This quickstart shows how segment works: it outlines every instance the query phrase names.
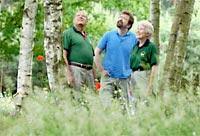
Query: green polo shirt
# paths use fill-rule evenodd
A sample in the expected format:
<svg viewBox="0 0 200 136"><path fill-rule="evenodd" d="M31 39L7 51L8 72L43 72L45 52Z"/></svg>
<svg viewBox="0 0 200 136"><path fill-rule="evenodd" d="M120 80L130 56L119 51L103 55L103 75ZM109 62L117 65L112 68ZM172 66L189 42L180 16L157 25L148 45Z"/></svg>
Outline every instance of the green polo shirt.
<svg viewBox="0 0 200 136"><path fill-rule="evenodd" d="M134 48L132 53L130 61L131 67L132 70L135 71L139 69L142 70L150 70L153 65L157 65L158 63L158 50L156 45L148 40L146 40L146 41L142 47L139 47L139 41L137 44Z"/></svg>
<svg viewBox="0 0 200 136"><path fill-rule="evenodd" d="M90 41L86 34L84 35L77 31L75 27L72 27L64 31L63 35L63 39L64 49L67 50L68 55L67 58L69 62L77 62L82 64L93 65L93 61L94 51Z"/></svg>

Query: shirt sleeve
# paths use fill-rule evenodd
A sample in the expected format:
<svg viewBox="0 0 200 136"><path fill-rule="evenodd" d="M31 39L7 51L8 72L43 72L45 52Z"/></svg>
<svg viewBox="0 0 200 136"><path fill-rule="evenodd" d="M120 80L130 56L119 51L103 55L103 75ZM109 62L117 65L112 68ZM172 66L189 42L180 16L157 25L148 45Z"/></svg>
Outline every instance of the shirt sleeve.
<svg viewBox="0 0 200 136"><path fill-rule="evenodd" d="M156 45L153 45L151 49L151 54L150 58L151 58L150 62L151 66L159 64L158 63L158 49Z"/></svg>
<svg viewBox="0 0 200 136"><path fill-rule="evenodd" d="M105 33L99 42L99 43L97 47L103 50L105 49L108 41L108 34L110 33L107 33L109 32Z"/></svg>
<svg viewBox="0 0 200 136"><path fill-rule="evenodd" d="M63 34L63 47L66 51L67 50L70 48L70 36L69 31L64 31Z"/></svg>

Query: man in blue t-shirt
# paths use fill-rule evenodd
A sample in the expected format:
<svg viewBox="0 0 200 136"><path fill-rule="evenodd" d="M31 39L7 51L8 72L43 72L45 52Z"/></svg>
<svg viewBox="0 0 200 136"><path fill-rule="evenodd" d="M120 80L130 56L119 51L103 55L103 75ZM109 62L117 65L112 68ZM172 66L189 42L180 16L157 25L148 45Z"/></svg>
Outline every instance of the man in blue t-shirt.
<svg viewBox="0 0 200 136"><path fill-rule="evenodd" d="M110 31L105 33L95 50L95 62L98 69L101 73L101 85L100 96L103 103L106 107L110 105L115 92L116 92L117 89L119 94L120 91L120 96L122 100L126 100L126 108L128 103L129 105L129 101L131 97L130 83L131 77L130 58L132 50L137 41L136 38L135 34L129 31L134 23L134 19L132 14L127 11L123 11L120 15L117 21L117 30ZM104 53L103 63L101 64L100 60L100 56L103 51Z"/></svg>

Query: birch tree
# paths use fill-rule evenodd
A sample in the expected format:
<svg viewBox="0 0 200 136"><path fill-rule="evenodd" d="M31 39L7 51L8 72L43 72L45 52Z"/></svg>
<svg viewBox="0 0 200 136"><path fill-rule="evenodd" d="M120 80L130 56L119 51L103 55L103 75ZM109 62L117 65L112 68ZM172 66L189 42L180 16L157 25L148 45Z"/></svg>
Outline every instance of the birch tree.
<svg viewBox="0 0 200 136"><path fill-rule="evenodd" d="M187 42L189 31L194 5L195 0L177 0L176 3L176 12L171 29L170 37L168 47L166 60L164 68L164 77L163 81L165 81L165 83L161 85L163 86L166 85L169 85L171 89L177 91L181 88L182 78L183 65L184 63L186 52Z"/></svg>
<svg viewBox="0 0 200 136"><path fill-rule="evenodd" d="M155 44L159 46L160 42L159 41L159 36L160 20L160 0L150 0L150 19L154 27L153 40Z"/></svg>
<svg viewBox="0 0 200 136"><path fill-rule="evenodd" d="M44 45L46 60L47 74L49 82L49 86L51 91L55 90L58 83L57 76L59 67L58 69L58 67L62 57L61 42L61 16L62 4L62 0L45 0L44 3L45 12L44 27L45 38L44 41Z"/></svg>
<svg viewBox="0 0 200 136"><path fill-rule="evenodd" d="M35 19L37 11L37 1L35 0L25 0L25 4L23 14L22 25L20 41L20 45L19 62L18 68L17 85L17 89L15 105L20 106L21 106L22 99L32 90L32 60L33 54L34 38L35 23Z"/></svg>

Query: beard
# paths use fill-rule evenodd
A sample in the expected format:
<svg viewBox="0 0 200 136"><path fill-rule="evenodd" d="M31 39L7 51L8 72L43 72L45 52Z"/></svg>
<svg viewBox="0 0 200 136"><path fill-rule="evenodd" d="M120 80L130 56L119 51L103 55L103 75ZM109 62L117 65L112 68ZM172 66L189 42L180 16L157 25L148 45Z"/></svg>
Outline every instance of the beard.
<svg viewBox="0 0 200 136"><path fill-rule="evenodd" d="M117 22L117 26L118 28L122 28L123 26L123 21L122 20L118 20Z"/></svg>

